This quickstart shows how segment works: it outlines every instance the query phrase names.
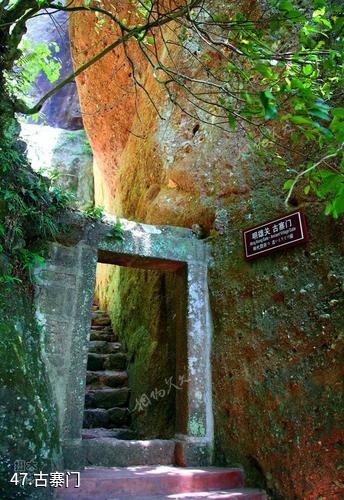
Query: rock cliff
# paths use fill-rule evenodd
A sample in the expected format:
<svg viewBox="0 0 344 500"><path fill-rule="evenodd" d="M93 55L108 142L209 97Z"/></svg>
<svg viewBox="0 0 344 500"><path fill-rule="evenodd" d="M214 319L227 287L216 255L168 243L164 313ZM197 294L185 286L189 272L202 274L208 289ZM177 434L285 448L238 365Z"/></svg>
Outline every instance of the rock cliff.
<svg viewBox="0 0 344 500"><path fill-rule="evenodd" d="M137 54L138 66L151 96L161 104L166 120L160 120L143 94L136 101L132 81L132 70L121 48L109 54L78 78L77 83L85 124L95 156L95 180L96 202L117 215L154 224L169 224L190 227L195 223L203 226L213 245L213 263L210 273L210 288L214 327L213 356L213 376L216 448L216 464L243 465L256 485L258 478L277 498L300 499L334 498L338 491L338 470L343 444L340 428L340 350L342 345L344 268L343 255L343 223L330 221L316 205L305 205L311 240L309 245L247 263L243 257L242 230L285 212L282 189L284 174L268 163L247 155L247 140L242 132L225 133L195 120L169 103ZM133 355L134 395L144 392L144 373L153 373L159 357L159 345L156 334L160 316L156 291L162 281L141 271L109 270L104 267L98 277L98 291L101 301L120 324ZM83 62L112 39L113 33L105 27L98 35L94 29L94 17L90 14L71 17L70 24L72 51L76 64ZM147 435L153 432L158 416L147 413L153 419L146 426ZM115 2L119 12L129 9L130 2ZM142 367L136 363L142 350L147 354ZM257 2L242 2L248 8L254 8ZM125 318L131 329L125 331ZM154 377L150 381L153 390L155 381Z"/></svg>
<svg viewBox="0 0 344 500"><path fill-rule="evenodd" d="M28 22L26 38L30 40L33 46L37 43L43 42L50 44L53 42L57 44L59 48L58 52L53 51L57 60L61 61L61 66L60 81L71 73L73 69L71 58L68 34L68 22L67 13L63 12L54 13L53 17L48 16L48 11L43 15L39 16ZM75 82L71 82L59 91L44 104L41 112L42 120L46 125L70 130L77 130L83 128L83 124ZM41 72L35 82L32 91L32 95L35 102L37 101L51 89L54 84L50 83L47 77Z"/></svg>
<svg viewBox="0 0 344 500"><path fill-rule="evenodd" d="M40 170L43 174L52 178L52 184L72 193L75 195L75 205L80 208L85 208L93 206L94 197L93 182L93 161L92 152L84 128L75 81L73 81L61 89L44 104L37 121L27 117L26 122L21 125L21 135L28 146L28 154L34 170ZM55 12L52 17L47 10L44 15L38 16L28 22L26 37L34 47L36 43L56 44L59 50L52 49L56 59L61 62L61 71L59 81L52 84L41 70L38 75L30 92L35 103L56 85L73 71L70 48L68 29L68 18L66 12Z"/></svg>

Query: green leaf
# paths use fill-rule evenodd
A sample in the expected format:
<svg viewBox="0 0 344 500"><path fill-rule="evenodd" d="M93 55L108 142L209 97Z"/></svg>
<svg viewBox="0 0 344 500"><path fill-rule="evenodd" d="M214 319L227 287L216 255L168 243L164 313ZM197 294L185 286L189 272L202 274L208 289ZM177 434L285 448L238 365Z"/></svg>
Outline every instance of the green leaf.
<svg viewBox="0 0 344 500"><path fill-rule="evenodd" d="M278 112L273 100L274 98L270 90L266 90L264 91L260 91L259 93L260 99L265 111L265 116L263 117L267 120L269 120L275 117L278 113Z"/></svg>
<svg viewBox="0 0 344 500"><path fill-rule="evenodd" d="M313 66L310 64L306 64L302 69L303 73L307 76L311 75L313 72Z"/></svg>
<svg viewBox="0 0 344 500"><path fill-rule="evenodd" d="M342 107L336 107L331 110L331 112L334 117L343 118L344 118L344 108Z"/></svg>
<svg viewBox="0 0 344 500"><path fill-rule="evenodd" d="M262 63L260 63L256 65L255 69L261 74L265 77L270 79L274 79L275 76L271 68L268 66Z"/></svg>
<svg viewBox="0 0 344 500"><path fill-rule="evenodd" d="M294 182L294 179L288 179L288 180L284 182L283 189L287 190L291 190L290 189L292 186Z"/></svg>
<svg viewBox="0 0 344 500"><path fill-rule="evenodd" d="M307 112L309 115L314 116L323 120L330 121L331 121L331 117L329 116L328 112L321 110L317 108L310 108Z"/></svg>
<svg viewBox="0 0 344 500"><path fill-rule="evenodd" d="M315 125L315 122L312 120L303 116L299 115L294 115L290 117L291 121L292 121L296 124L304 124Z"/></svg>
<svg viewBox="0 0 344 500"><path fill-rule="evenodd" d="M343 213L344 213L344 185L339 191L334 201L332 206L333 208L333 212L334 218L339 218L337 217Z"/></svg>
<svg viewBox="0 0 344 500"><path fill-rule="evenodd" d="M288 11L292 11L294 8L293 4L291 2L287 1L282 1L278 4L278 8L281 10L288 12Z"/></svg>
<svg viewBox="0 0 344 500"><path fill-rule="evenodd" d="M228 123L230 127L230 128L235 129L236 125L236 118L229 110L228 115Z"/></svg>
<svg viewBox="0 0 344 500"><path fill-rule="evenodd" d="M325 169L319 169L318 174L322 180L317 187L317 192L318 196L323 197L328 194L332 192L335 196L341 190L344 181L344 177L340 174L335 173L329 171Z"/></svg>

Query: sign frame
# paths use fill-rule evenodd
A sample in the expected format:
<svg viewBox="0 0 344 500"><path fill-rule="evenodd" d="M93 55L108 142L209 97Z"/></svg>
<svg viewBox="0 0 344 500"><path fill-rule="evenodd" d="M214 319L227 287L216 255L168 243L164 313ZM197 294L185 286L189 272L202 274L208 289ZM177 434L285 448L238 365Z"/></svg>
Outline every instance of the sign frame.
<svg viewBox="0 0 344 500"><path fill-rule="evenodd" d="M245 258L248 262L277 252L284 251L289 249L309 242L309 237L306 219L303 207L287 214L285 214L243 230L242 234ZM285 220L289 220L291 216L298 215L299 227L302 236L296 240L291 240L277 245L273 247L266 248L254 253L250 253L248 245L249 239L246 237L251 234L256 230L268 227L269 225L279 223Z"/></svg>

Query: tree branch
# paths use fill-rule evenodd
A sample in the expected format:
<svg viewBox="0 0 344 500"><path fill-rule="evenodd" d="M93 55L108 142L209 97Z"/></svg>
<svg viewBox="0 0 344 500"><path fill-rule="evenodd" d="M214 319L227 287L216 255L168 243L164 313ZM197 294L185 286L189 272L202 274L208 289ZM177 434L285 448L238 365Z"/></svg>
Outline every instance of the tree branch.
<svg viewBox="0 0 344 500"><path fill-rule="evenodd" d="M167 13L160 18L146 24L132 28L119 38L73 72L47 93L32 107L27 106L25 102L21 100L14 100L14 107L15 111L27 115L37 114L41 109L44 103L59 90L72 81L80 74L117 47L122 44L133 38L138 39L140 35L152 29L169 23L187 14L190 8L197 6L200 0L193 0L186 5L186 6Z"/></svg>
<svg viewBox="0 0 344 500"><path fill-rule="evenodd" d="M344 146L343 142L340 147L333 153L327 155L322 158L314 164L305 170L299 173L295 178L289 190L286 198L284 203L286 207L288 207L289 201L295 187L298 181L305 175L306 175L315 169L321 164L328 160L328 159L337 157L339 153L343 150Z"/></svg>

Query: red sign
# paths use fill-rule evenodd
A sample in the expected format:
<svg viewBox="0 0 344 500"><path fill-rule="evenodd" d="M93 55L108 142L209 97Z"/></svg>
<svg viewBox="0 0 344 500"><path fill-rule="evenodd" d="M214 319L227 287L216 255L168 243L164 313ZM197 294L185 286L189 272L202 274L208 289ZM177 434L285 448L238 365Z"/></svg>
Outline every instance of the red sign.
<svg viewBox="0 0 344 500"><path fill-rule="evenodd" d="M309 240L307 231L307 227L303 208L276 219L243 231L244 246L246 259L250 260L284 249L305 243Z"/></svg>

